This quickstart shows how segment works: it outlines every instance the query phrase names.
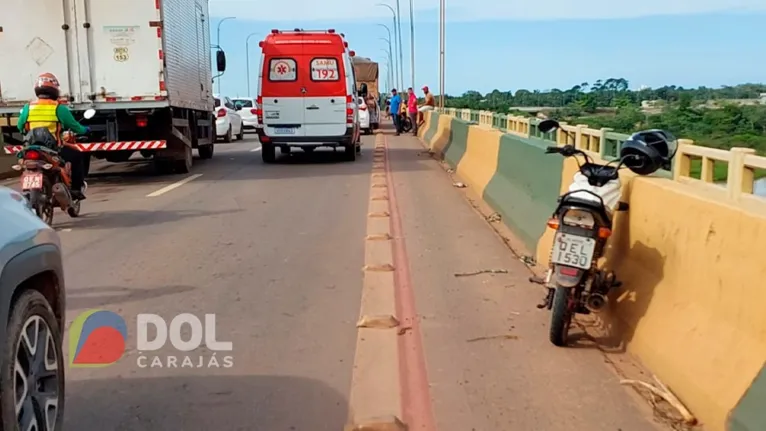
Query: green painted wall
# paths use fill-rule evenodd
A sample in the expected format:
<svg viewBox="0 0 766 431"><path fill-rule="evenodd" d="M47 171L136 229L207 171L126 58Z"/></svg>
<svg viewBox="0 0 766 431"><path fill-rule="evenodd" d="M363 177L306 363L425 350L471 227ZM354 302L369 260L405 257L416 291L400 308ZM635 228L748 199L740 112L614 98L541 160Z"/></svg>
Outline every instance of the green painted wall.
<svg viewBox="0 0 766 431"><path fill-rule="evenodd" d="M423 138L426 144L430 144L432 140L438 129L440 115L434 111L430 114L430 124L428 129L424 132Z"/></svg>
<svg viewBox="0 0 766 431"><path fill-rule="evenodd" d="M766 365L765 363L760 372L753 382L748 390L730 415L727 427L728 431L762 431L766 430Z"/></svg>
<svg viewBox="0 0 766 431"><path fill-rule="evenodd" d="M564 157L544 153L545 149L551 143L534 138L523 138L505 133L500 139L499 160L497 171L485 189L483 199L502 215L503 222L516 233L525 243L529 251L535 252L538 241L546 229L546 222L554 210L560 190Z"/></svg>
<svg viewBox="0 0 766 431"><path fill-rule="evenodd" d="M452 118L451 123L451 128L448 140L444 150L444 159L452 168L456 168L466 151L467 147L467 140L469 127L469 123L463 120Z"/></svg>

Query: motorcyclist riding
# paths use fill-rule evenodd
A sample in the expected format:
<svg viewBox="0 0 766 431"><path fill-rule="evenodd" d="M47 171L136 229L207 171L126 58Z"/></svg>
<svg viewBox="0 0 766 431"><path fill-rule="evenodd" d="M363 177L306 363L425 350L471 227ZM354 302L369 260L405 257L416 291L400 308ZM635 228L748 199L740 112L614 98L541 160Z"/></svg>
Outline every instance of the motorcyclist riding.
<svg viewBox="0 0 766 431"><path fill-rule="evenodd" d="M76 120L67 106L59 103L60 87L58 79L51 73L43 73L37 77L34 90L38 99L23 107L18 120L18 129L20 133L24 134L36 128L47 128L58 142L60 156L71 165L71 192L74 199L81 200L86 199L82 190L84 183L84 169L82 155L78 150L62 145L61 133L65 130L70 130L77 134L86 134L91 130L87 127L82 125Z"/></svg>

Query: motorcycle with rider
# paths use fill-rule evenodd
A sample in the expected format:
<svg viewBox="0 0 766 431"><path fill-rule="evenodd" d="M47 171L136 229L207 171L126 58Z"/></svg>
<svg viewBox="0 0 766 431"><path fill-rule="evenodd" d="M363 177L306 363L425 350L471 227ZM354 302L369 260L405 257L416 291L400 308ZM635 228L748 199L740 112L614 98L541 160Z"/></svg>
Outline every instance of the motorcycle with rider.
<svg viewBox="0 0 766 431"><path fill-rule="evenodd" d="M18 120L18 130L24 137L24 146L17 154L19 161L18 167L22 170L22 192L26 197L31 208L49 225L52 221L54 208L59 207L73 217L78 217L80 209L80 202L85 199L85 170L82 154L74 144L76 140L75 135L87 135L91 130L76 120L67 106L59 102L60 92L60 83L52 73L43 73L37 77L34 89L37 99L24 106ZM91 109L85 112L85 119L92 118L95 114L95 110Z"/></svg>

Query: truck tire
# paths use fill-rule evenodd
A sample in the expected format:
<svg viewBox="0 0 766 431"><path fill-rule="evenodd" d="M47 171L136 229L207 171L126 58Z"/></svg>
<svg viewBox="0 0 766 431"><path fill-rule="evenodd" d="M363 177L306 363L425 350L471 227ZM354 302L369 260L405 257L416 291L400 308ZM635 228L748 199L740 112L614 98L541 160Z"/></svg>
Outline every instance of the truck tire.
<svg viewBox="0 0 766 431"><path fill-rule="evenodd" d="M211 143L211 144L200 146L198 148L199 157L202 159L210 159L213 157L214 153L214 144Z"/></svg>
<svg viewBox="0 0 766 431"><path fill-rule="evenodd" d="M270 143L262 143L262 149L261 153L263 162L269 164L273 164L276 160L276 148L274 144Z"/></svg>
<svg viewBox="0 0 766 431"><path fill-rule="evenodd" d="M175 169L177 173L186 174L190 172L192 168L193 162L193 156L191 147L184 145L183 154L183 158L175 161Z"/></svg>

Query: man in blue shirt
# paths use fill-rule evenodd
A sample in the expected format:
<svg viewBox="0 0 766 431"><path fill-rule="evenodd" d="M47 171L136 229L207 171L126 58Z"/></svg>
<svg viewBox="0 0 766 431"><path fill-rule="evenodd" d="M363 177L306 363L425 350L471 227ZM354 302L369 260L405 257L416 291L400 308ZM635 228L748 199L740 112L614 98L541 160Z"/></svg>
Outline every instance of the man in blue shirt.
<svg viewBox="0 0 766 431"><path fill-rule="evenodd" d="M401 129L401 122L399 113L401 109L401 105L402 101L396 89L392 89L392 96L390 102L390 112L393 118L393 122L396 130L396 136L400 135Z"/></svg>

